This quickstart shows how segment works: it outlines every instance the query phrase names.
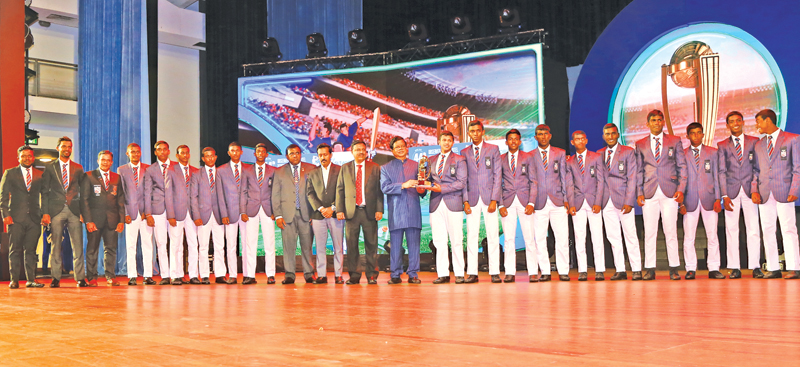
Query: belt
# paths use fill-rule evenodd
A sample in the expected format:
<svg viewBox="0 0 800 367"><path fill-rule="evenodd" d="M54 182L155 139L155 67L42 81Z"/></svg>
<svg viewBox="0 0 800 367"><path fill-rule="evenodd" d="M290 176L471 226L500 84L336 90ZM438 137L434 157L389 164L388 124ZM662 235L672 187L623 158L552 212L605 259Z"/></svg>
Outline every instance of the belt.
<svg viewBox="0 0 800 367"><path fill-rule="evenodd" d="M361 205L363 206L356 206L356 209L365 209L366 207L366 205Z"/></svg>

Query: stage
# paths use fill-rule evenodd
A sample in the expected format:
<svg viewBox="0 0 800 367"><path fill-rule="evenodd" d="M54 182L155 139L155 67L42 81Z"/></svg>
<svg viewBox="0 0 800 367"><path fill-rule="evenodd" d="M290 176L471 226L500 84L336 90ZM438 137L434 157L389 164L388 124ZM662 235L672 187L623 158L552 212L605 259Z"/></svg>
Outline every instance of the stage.
<svg viewBox="0 0 800 367"><path fill-rule="evenodd" d="M534 366L543 364L631 366L652 365L759 365L800 360L800 291L800 281L751 279L748 270L740 280L708 280L704 270L696 280L669 281L667 272L659 272L657 281L579 282L574 271L571 282L527 283L527 274L520 272L514 284L491 284L487 273L480 273L480 284L434 285L435 273L420 273L423 284L386 285L388 274L381 273L378 285L326 285L305 284L280 285L283 274L277 275L278 284L267 286L264 274L258 274L258 285L207 285L155 286L76 288L74 281L64 280L60 289L7 289L8 282L1 283L0 312L0 359L4 366L29 365L300 365L471 365Z"/></svg>

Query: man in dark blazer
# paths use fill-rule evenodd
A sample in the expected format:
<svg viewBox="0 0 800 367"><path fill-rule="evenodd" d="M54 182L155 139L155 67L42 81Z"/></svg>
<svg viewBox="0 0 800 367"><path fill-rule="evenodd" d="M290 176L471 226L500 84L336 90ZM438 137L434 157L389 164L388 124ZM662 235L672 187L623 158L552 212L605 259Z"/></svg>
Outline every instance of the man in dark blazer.
<svg viewBox="0 0 800 367"><path fill-rule="evenodd" d="M157 141L154 146L157 159L145 172L144 180L145 194L145 210L147 225L152 227L157 246L158 261L161 278L160 285L170 285L169 259L167 246L168 236L167 230L168 224L166 209L166 203L172 200L171 191L166 189L172 185L171 178L168 174L175 162L169 160L169 144L164 141Z"/></svg>
<svg viewBox="0 0 800 367"><path fill-rule="evenodd" d="M366 144L360 140L355 140L352 145L352 153L355 160L342 166L337 183L336 205L337 219L345 221L345 240L347 244L347 264L350 277L345 284L352 285L360 283L361 273L358 269L359 259L359 233L363 230L366 264L365 271L369 284L377 284L378 273L377 268L377 223L383 218L384 202L384 196L380 189L380 166L375 163L366 161Z"/></svg>
<svg viewBox="0 0 800 367"><path fill-rule="evenodd" d="M246 237L245 222L239 220L239 199L243 174L244 170L249 166L240 161L242 152L241 145L237 142L231 142L228 147L228 154L231 159L229 163L218 167L220 187L223 201L222 205L226 206L229 217L223 219L223 225L225 229L226 244L225 249L221 247L219 253L215 247L215 257L214 268L218 283L236 284L238 275L238 254L237 250L240 234L242 239L242 244L246 243ZM224 281L226 262L226 257L228 279Z"/></svg>
<svg viewBox="0 0 800 367"><path fill-rule="evenodd" d="M61 248L64 227L66 226L69 234L73 255L74 278L78 287L86 287L90 286L85 280L84 256L83 251L83 232L80 216L80 183L84 176L84 171L82 166L70 160L72 153L72 140L66 136L58 139L57 148L60 157L53 162L46 165L43 173L42 204L43 216L42 223L51 226L51 256L50 263L53 280L49 287L59 287L62 273L62 256Z"/></svg>
<svg viewBox="0 0 800 367"><path fill-rule="evenodd" d="M27 280L26 287L31 288L41 288L45 285L36 281L36 269L38 258L36 250L41 232L42 211L40 207L40 202L42 187L42 172L32 166L34 162L34 153L32 148L28 146L22 146L17 150L19 166L7 169L3 174L0 184L0 213L3 219L3 224L8 227L9 237L9 269L10 279L9 288L18 289L23 269Z"/></svg>
<svg viewBox="0 0 800 367"><path fill-rule="evenodd" d="M618 143L620 134L616 125L609 123L603 127L603 138L607 145L598 151L604 161L604 188L601 203L603 210L603 221L605 225L606 235L611 245L616 271L610 280L627 280L627 275L625 261L625 252L626 248L633 275L632 280L642 280L641 267L641 255L633 208L636 202L637 184L636 176L638 172L635 150Z"/></svg>
<svg viewBox="0 0 800 367"><path fill-rule="evenodd" d="M503 281L507 283L515 282L516 268L516 231L518 219L520 225L526 249L526 258L528 266L528 274L538 272L536 248L533 225L534 202L538 189L537 181L530 179L529 155L519 149L521 144L521 133L516 129L512 129L506 133L506 144L509 150L501 156L502 168L502 197L498 207L504 231L505 277Z"/></svg>
<svg viewBox="0 0 800 367"><path fill-rule="evenodd" d="M465 266L463 244L463 189L467 184L467 174L468 170L465 158L452 151L454 140L453 132L443 131L439 136L438 141L441 149L441 153L431 157L429 161L432 168L429 176L431 196L429 206L432 239L436 252L436 267L438 276L434 284L450 283L450 264L448 258L448 239L451 245L453 269L456 284L464 284Z"/></svg>
<svg viewBox="0 0 800 367"><path fill-rule="evenodd" d="M125 214L123 189L120 183L119 175L110 171L113 160L113 154L106 149L98 154L98 169L87 173L81 184L81 200L83 217L87 231L86 266L86 275L89 283L96 287L98 254L101 238L104 246L103 263L107 286L118 286L115 272L118 236L124 229L123 219Z"/></svg>
<svg viewBox="0 0 800 367"><path fill-rule="evenodd" d="M725 173L720 175L719 182L724 207L727 250L727 266L731 271L729 277L733 279L741 278L741 271L739 235L739 224L740 212L743 212L746 232L747 269L751 269L754 278L763 278L763 273L760 268L761 248L760 243L761 239L757 205L752 202L751 195L751 185L753 178L753 165L755 161L755 146L759 139L743 133L744 122L742 113L733 110L726 117L726 125L731 133L730 137L718 142L718 150L720 167Z"/></svg>
<svg viewBox="0 0 800 367"><path fill-rule="evenodd" d="M219 204L222 202L221 193L217 185L217 171L215 165L217 158L215 150L209 146L202 150L202 160L205 165L190 178L191 215L198 230L198 258L199 265L198 275L202 280L195 277L190 278L190 284L210 284L209 278L210 272L208 259L209 247L209 239L212 238L215 248L224 241L224 232L221 219L228 216L225 206ZM189 269L193 268L196 264L189 263Z"/></svg>
<svg viewBox="0 0 800 367"><path fill-rule="evenodd" d="M129 160L128 164L118 167L117 172L120 177L125 206L125 215L124 219L125 225L126 252L128 285L136 286L138 274L136 257L138 238L141 238L141 250L143 262L143 283L149 285L156 284L152 278L153 270L153 258L152 227L147 225L145 217L144 174L149 165L140 162L141 154L141 147L135 143L130 143L127 147L126 154Z"/></svg>
<svg viewBox="0 0 800 367"><path fill-rule="evenodd" d="M566 195L566 189L571 183L571 178L566 175L566 155L563 149L554 147L549 143L552 137L549 126L541 124L536 127L536 139L539 146L529 154L529 166L532 172L531 180L537 180L538 188L535 198L534 227L534 234L538 256L538 270L542 273L537 281L549 281L551 277L550 263L547 245L547 234L548 224L552 227L555 239L555 253L557 269L560 280L569 282L569 242L567 209L569 205ZM531 277L530 282L535 282L537 279ZM536 276L537 272L529 275Z"/></svg>
<svg viewBox="0 0 800 367"><path fill-rule="evenodd" d="M168 173L172 184L166 189L171 191L171 200L166 202L167 219L169 224L170 252L170 276L173 285L182 285L184 281L184 266L183 244L185 235L187 244L190 278L198 278L198 251L197 228L192 219L190 211L191 193L190 187L191 177L200 170L190 165L189 161L191 156L189 146L181 145L176 148L178 164L172 165Z"/></svg>
<svg viewBox="0 0 800 367"><path fill-rule="evenodd" d="M567 199L570 204L568 212L572 217L574 230L576 254L579 274L578 281L586 281L588 277L587 270L586 237L586 227L588 222L592 240L596 281L604 281L605 262L601 204L604 187L604 164L600 155L585 148L588 141L584 132L579 130L573 132L571 144L576 148L576 154L569 157L566 163L567 175L571 177L569 180L572 184L566 187L567 193Z"/></svg>
<svg viewBox="0 0 800 367"><path fill-rule="evenodd" d="M684 239L683 243L686 272L685 278L689 280L695 279L697 267L697 254L695 248L695 236L699 220L702 215L707 239L707 264L710 279L722 279L726 278L719 272L720 264L720 255L717 231L718 214L721 210L720 200L719 179L724 172L720 170L717 149L702 144L704 134L702 125L693 121L687 127L687 134L691 145L684 150L685 157L687 164L687 182L684 202L680 204L679 212L683 215L683 221ZM670 279L679 280L680 276L677 271L670 270Z"/></svg>
<svg viewBox="0 0 800 367"><path fill-rule="evenodd" d="M768 271L763 278L781 278L781 274L776 235L776 221L780 221L786 267L789 272L785 279L800 279L800 257L796 222L795 203L800 195L800 136L780 129L776 126L777 118L774 111L767 109L759 112L756 116L756 126L761 134L766 134L755 145L754 175L752 185L752 201L759 205L759 211L764 240Z"/></svg>
<svg viewBox="0 0 800 367"><path fill-rule="evenodd" d="M663 133L664 121L663 113L656 109L647 114L647 123L650 133L644 138L635 143L638 170L637 179L637 202L642 208L645 237L645 269L644 280L655 280L655 275L658 222L661 217L665 237L669 266L674 273L680 264L677 233L677 224L678 204L683 202L687 178L685 157L680 137Z"/></svg>
<svg viewBox="0 0 800 367"><path fill-rule="evenodd" d="M317 256L316 260L317 278L314 284L322 284L327 283L327 267L326 246L329 232L332 240L334 253L333 259L335 280L335 284L343 284L342 272L343 268L343 249L344 221L336 218L336 185L341 167L331 162L332 153L329 145L322 143L317 146L317 154L321 164L309 173L306 185L306 194L312 209L311 223L316 245Z"/></svg>
<svg viewBox="0 0 800 367"><path fill-rule="evenodd" d="M268 165L265 160L268 155L267 147L265 143L260 143L255 146L254 155L256 159L255 164L244 171L244 177L239 202L241 220L246 223L247 239L243 253L242 265L243 277L242 285L256 284L255 275L257 255L257 245L260 229L265 252L265 272L268 278L267 284L275 284L275 224L272 206L271 191L275 167Z"/></svg>
<svg viewBox="0 0 800 367"><path fill-rule="evenodd" d="M286 156L289 162L275 171L273 177L272 196L273 213L276 219L276 223L281 229L284 255L285 278L281 284L294 284L296 275L296 251L298 238L300 242L303 271L306 283L314 283L314 269L311 263L313 240L310 222L312 209L306 194L306 189L308 173L315 168L312 164L301 162L302 154L300 147L292 143L286 150Z"/></svg>
<svg viewBox="0 0 800 367"><path fill-rule="evenodd" d="M499 275L499 233L497 203L501 198L501 184L502 178L501 155L497 146L485 142L483 138L485 132L483 125L478 119L469 123L468 131L472 144L462 149L461 154L468 161L468 182L462 193L464 202L464 210L467 215L467 276L465 283L478 283L478 246L481 214L483 215L486 231L488 248L489 272L493 283L501 282Z"/></svg>

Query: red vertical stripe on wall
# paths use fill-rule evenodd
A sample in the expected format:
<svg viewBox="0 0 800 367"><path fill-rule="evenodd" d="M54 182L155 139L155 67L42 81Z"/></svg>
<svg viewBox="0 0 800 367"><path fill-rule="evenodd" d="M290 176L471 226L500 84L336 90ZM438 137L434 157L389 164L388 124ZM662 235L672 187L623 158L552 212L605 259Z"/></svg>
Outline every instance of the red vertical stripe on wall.
<svg viewBox="0 0 800 367"><path fill-rule="evenodd" d="M24 144L25 138L24 115L24 66L24 1L0 1L0 121L2 142L0 146L2 150L2 170L18 165L16 151L18 147Z"/></svg>

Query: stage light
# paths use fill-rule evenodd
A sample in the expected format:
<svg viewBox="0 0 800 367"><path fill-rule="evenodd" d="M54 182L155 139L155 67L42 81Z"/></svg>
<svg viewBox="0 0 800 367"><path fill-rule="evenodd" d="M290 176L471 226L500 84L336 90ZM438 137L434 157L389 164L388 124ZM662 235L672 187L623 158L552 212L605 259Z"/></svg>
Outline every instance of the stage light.
<svg viewBox="0 0 800 367"><path fill-rule="evenodd" d="M420 23L411 23L406 27L407 31L410 41L404 48L413 48L425 46L430 42L427 29L425 25Z"/></svg>
<svg viewBox="0 0 800 367"><path fill-rule="evenodd" d="M260 58L262 62L276 62L281 60L282 56L279 46L278 41L273 37L269 37L262 42L262 46L260 52Z"/></svg>
<svg viewBox="0 0 800 367"><path fill-rule="evenodd" d="M31 31L30 27L26 24L25 27L25 37L24 42L25 50L27 50L31 48L34 44L34 38Z"/></svg>
<svg viewBox="0 0 800 367"><path fill-rule="evenodd" d="M306 37L306 44L309 53L307 54L306 58L311 58L326 57L328 52L325 43L323 35L316 32L311 34Z"/></svg>
<svg viewBox="0 0 800 367"><path fill-rule="evenodd" d="M348 33L348 39L350 47L349 55L351 55L367 53L369 45L367 41L366 35L363 29L354 29Z"/></svg>
<svg viewBox="0 0 800 367"><path fill-rule="evenodd" d="M464 40L472 37L472 29L470 19L467 17L457 15L450 19L450 27L452 35L451 38L454 41Z"/></svg>
<svg viewBox="0 0 800 367"><path fill-rule="evenodd" d="M500 26L498 30L499 34L515 33L519 32L522 28L521 21L518 10L514 8L510 8L506 7L508 8L503 8L498 11L499 22Z"/></svg>
<svg viewBox="0 0 800 367"><path fill-rule="evenodd" d="M28 4L25 8L25 24L29 26L33 25L39 18L38 12L35 11L31 9L29 5Z"/></svg>

